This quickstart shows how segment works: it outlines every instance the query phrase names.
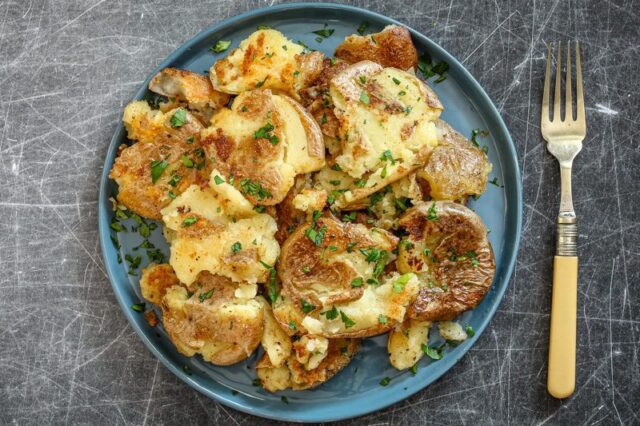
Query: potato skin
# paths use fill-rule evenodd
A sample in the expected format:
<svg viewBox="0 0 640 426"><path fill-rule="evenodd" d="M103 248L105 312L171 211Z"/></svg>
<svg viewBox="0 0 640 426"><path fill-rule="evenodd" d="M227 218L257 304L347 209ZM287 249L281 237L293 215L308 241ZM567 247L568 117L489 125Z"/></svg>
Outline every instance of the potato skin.
<svg viewBox="0 0 640 426"><path fill-rule="evenodd" d="M137 142L132 145L121 149L108 176L117 182L119 187L117 197L118 201L137 214L145 218L159 220L163 217L159 211L171 202L170 191L177 196L192 184L200 185L207 182L211 171L209 160L198 156L200 145L199 134L203 127L194 116L186 111L186 124L175 129L169 122L177 109L164 113L151 109L145 101L134 101L125 108L123 120L127 129L128 138ZM155 160L164 160L169 164L157 181L153 183L151 163ZM203 168L186 167L180 159L184 155L196 163L202 162ZM179 181L171 184L173 176L179 176Z"/></svg>
<svg viewBox="0 0 640 426"><path fill-rule="evenodd" d="M335 56L350 63L356 63L365 60L369 60L386 67L393 67L404 70L408 70L417 66L418 62L418 57L416 49L412 42L410 33L406 28L395 25L388 25L381 32L365 36L353 35L348 36L336 49Z"/></svg>
<svg viewBox="0 0 640 426"><path fill-rule="evenodd" d="M293 354L288 358L286 366L274 367L266 354L259 360L256 366L257 377L261 379L263 387L268 391L273 392L287 388L298 390L314 388L327 381L349 364L359 349L360 339L330 339L327 355L320 363L318 367L312 370L306 370Z"/></svg>
<svg viewBox="0 0 640 426"><path fill-rule="evenodd" d="M234 294L237 287L227 278L204 273L198 279L200 286L191 296L183 286L176 286L169 288L162 301L162 320L164 328L179 352L187 356L192 356L199 352L205 360L216 365L230 365L246 359L260 344L264 328L263 308L260 301L254 299L246 300L237 299Z"/></svg>
<svg viewBox="0 0 640 426"><path fill-rule="evenodd" d="M451 320L464 311L475 308L485 296L491 286L495 272L495 261L492 248L488 240L486 227L478 215L468 208L458 203L442 201L421 203L409 209L401 219L399 225L409 233L406 239L411 245L401 244L397 264L401 272L414 272L420 276L425 283L409 310L409 317L426 321L438 321Z"/></svg>
<svg viewBox="0 0 640 426"><path fill-rule="evenodd" d="M171 265L167 264L153 264L153 263L142 269L142 273L140 281L140 287L142 295L146 300L155 305L159 306L167 290L172 287L180 284L180 283Z"/></svg>
<svg viewBox="0 0 640 426"><path fill-rule="evenodd" d="M433 200L447 200L463 202L470 196L476 196L482 194L486 189L487 180L492 168L487 156L479 147L473 145L472 142L456 131L452 127L442 120L437 120L437 126L441 133L438 146L434 149L424 167L417 171L417 176L429 183L429 194Z"/></svg>

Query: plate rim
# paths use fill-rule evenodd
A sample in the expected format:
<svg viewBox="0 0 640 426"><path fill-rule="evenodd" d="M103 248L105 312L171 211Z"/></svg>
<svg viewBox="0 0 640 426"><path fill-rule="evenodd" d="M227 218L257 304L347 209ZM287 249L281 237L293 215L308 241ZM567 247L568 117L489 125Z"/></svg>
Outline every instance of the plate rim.
<svg viewBox="0 0 640 426"><path fill-rule="evenodd" d="M432 39L403 23L376 12L349 5L326 3L297 2L263 7L247 11L212 24L184 42L151 71L138 90L132 95L132 100L139 99L147 92L148 83L152 76L217 31L231 27L240 22L260 16L271 15L295 9L311 9L347 11L368 18L407 28L413 37L428 46L429 50L453 65L462 74L462 78L475 93L470 97L484 109L504 140L500 147L506 148L510 173L516 178L510 194L505 194L505 199L514 199L515 211L505 216L505 231L515 227L515 234L505 238L504 252L509 253L502 280L504 284L496 288L496 300L487 311L469 344L454 355L438 362L442 367L427 380L408 385L405 392L387 393L385 400L378 399L370 405L353 407L348 412L324 410L323 417L305 417L303 413L285 410L276 410L254 407L211 389L197 382L175 365L161 349L144 331L124 299L124 293L116 277L114 260L107 255L110 250L109 209L107 190L111 160L124 133L124 127L120 119L110 142L104 160L99 189L98 212L99 237L103 260L111 286L122 311L130 324L144 344L163 365L190 387L222 404L245 413L274 420L304 422L332 422L362 416L400 402L422 390L440 378L456 364L475 343L491 321L503 299L514 269L521 240L523 204L523 184L515 145L500 113L483 88L462 63Z"/></svg>

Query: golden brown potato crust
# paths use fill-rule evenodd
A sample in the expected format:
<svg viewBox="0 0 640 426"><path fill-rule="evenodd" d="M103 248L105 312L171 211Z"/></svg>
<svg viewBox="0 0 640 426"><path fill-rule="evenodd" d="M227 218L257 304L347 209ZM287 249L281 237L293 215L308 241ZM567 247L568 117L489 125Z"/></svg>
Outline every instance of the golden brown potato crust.
<svg viewBox="0 0 640 426"><path fill-rule="evenodd" d="M349 364L357 352L360 346L360 339L339 339L330 339L327 356L323 359L317 368L310 370L306 370L303 364L298 361L293 353L287 361L286 366L288 370L288 377L284 382L290 387L296 390L310 389L319 385L327 381ZM265 376L266 370L270 370L274 368L266 354L257 362L256 369L259 378L263 381L263 385L267 391L274 391L266 381Z"/></svg>
<svg viewBox="0 0 640 426"><path fill-rule="evenodd" d="M142 275L140 281L140 287L142 295L146 300L155 305L159 306L168 288L169 288L175 285L181 285L171 265L167 264L154 264L152 263L142 270Z"/></svg>
<svg viewBox="0 0 640 426"><path fill-rule="evenodd" d="M392 67L406 70L417 67L418 57L416 49L412 42L410 33L406 28L394 25L391 25L384 28L381 32L365 36L353 35L348 36L336 49L335 56L350 63L356 63L365 60L369 60L377 63L385 67Z"/></svg>
<svg viewBox="0 0 640 426"><path fill-rule="evenodd" d="M468 196L479 195L485 191L488 177L492 167L486 154L469 140L455 130L448 124L439 119L437 125L442 134L438 145L431 154L424 168L418 170L417 175L428 182L432 199L437 200L452 200L464 201Z"/></svg>
<svg viewBox="0 0 640 426"><path fill-rule="evenodd" d="M125 110L125 123L128 133L128 137L137 142L132 145L121 149L108 176L118 182L119 190L117 197L118 201L134 212L143 217L160 221L162 216L160 210L171 202L170 192L177 196L192 184L201 185L207 184L211 170L210 163L205 157L200 144L200 132L203 127L197 119L186 111L186 123L180 127L172 127L170 120L178 109L163 113L151 110L145 102L140 101L129 104ZM167 161L167 166L154 184L152 178L152 161Z"/></svg>
<svg viewBox="0 0 640 426"><path fill-rule="evenodd" d="M373 247L389 251L393 249L397 243L397 238L386 231L379 229L374 234L361 224L343 223L330 216L317 219L316 229L325 231L325 237L318 246L305 234L312 225L301 226L283 243L278 270L285 293L298 303L303 299L320 309L323 306L319 296L323 294L329 294L324 305L329 306L335 303L355 300L361 297L365 286L352 287L351 282L363 273L355 269L350 261L342 259L342 255L353 252L362 257L357 251L361 248L369 248ZM374 235L380 239L375 239Z"/></svg>
<svg viewBox="0 0 640 426"><path fill-rule="evenodd" d="M401 244L399 250L398 268L402 272L416 272L425 282L415 301L411 306L408 313L411 318L428 321L439 321L452 319L461 313L477 306L490 288L495 272L495 262L493 252L487 237L487 230L480 217L470 209L460 204L452 202L440 201L421 203L408 210L400 221L400 226L408 232L407 240L412 244Z"/></svg>
<svg viewBox="0 0 640 426"><path fill-rule="evenodd" d="M247 358L259 346L263 332L263 312L261 304L253 300L242 303L234 296L237 285L227 278L203 272L199 277L197 288L192 294L186 293L187 289L180 289L187 294L178 293L170 298L171 288L162 301L162 319L165 330L180 352L188 356L201 352L206 360L216 365L229 365Z"/></svg>
<svg viewBox="0 0 640 426"><path fill-rule="evenodd" d="M209 77L194 72L175 68L165 68L156 74L149 83L149 90L161 95L168 97L174 102L184 106L197 113L203 124L207 123L214 111L226 106L230 98L230 95L214 90Z"/></svg>

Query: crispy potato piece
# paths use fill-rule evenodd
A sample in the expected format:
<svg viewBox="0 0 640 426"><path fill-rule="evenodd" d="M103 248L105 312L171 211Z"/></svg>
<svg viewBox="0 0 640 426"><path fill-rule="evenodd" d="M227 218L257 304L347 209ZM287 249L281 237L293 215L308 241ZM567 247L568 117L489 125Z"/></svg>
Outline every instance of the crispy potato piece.
<svg viewBox="0 0 640 426"><path fill-rule="evenodd" d="M413 272L419 275L424 284L417 298L409 310L409 317L426 321L442 321L452 319L461 313L477 306L490 288L495 272L495 262L493 252L487 237L487 230L479 216L470 209L454 202L439 201L430 203L421 203L408 210L401 219L399 225L409 233L406 239L409 243L400 245L397 265L400 272Z"/></svg>
<svg viewBox="0 0 640 426"><path fill-rule="evenodd" d="M153 77L149 83L149 90L166 97L174 99L179 104L186 107L197 115L203 123L207 124L214 112L227 105L230 99L229 95L213 89L210 79L206 76L190 71L169 67L160 71Z"/></svg>
<svg viewBox="0 0 640 426"><path fill-rule="evenodd" d="M371 231L362 225L341 222L331 217L321 217L314 223L299 227L283 244L278 270L286 294L291 296L298 303L304 300L319 308L323 306L329 307L334 303L356 300L362 296L368 279L379 276L386 264L392 260L388 253L397 245L397 238L384 230ZM375 252L369 262L361 250L368 252ZM357 279L364 282L358 287L352 286L352 282ZM308 236L310 232L315 233L315 242ZM375 254L379 255L373 260Z"/></svg>
<svg viewBox="0 0 640 426"><path fill-rule="evenodd" d="M349 364L359 349L360 339L329 339L326 355L315 369L307 370L304 364L297 360L294 354L289 357L285 366L274 367L266 354L259 360L256 369L257 375L265 389L270 392L292 388L296 390L310 389L327 381Z"/></svg>
<svg viewBox="0 0 640 426"><path fill-rule="evenodd" d="M397 369L402 370L410 368L423 357L424 353L422 349L422 344L427 344L431 322L408 319L402 324L394 329L389 333L388 344L388 352L391 365Z"/></svg>
<svg viewBox="0 0 640 426"><path fill-rule="evenodd" d="M275 220L269 215L255 212L250 204L234 187L227 183L215 184L215 178L217 171L213 171L214 178L209 188L201 189L193 185L162 211L165 227L171 234L170 238L171 250L170 262L181 282L192 288L199 274L204 271L227 277L237 282L267 282L269 272L260 262L273 266L281 250L274 237L276 230Z"/></svg>
<svg viewBox="0 0 640 426"><path fill-rule="evenodd" d="M468 338L467 333L463 329L461 325L457 322L449 321L443 321L438 324L439 333L441 337L447 341L452 341L458 343L462 342Z"/></svg>
<svg viewBox="0 0 640 426"><path fill-rule="evenodd" d="M271 306L264 298L258 297L263 306L264 312L264 332L261 341L262 346L269 359L272 366L279 367L283 365L286 360L292 353L292 343L288 335L276 320L273 314Z"/></svg>
<svg viewBox="0 0 640 426"><path fill-rule="evenodd" d="M158 264L150 263L147 267L142 269L142 274L140 280L140 287L143 298L155 305L160 305L163 298L168 288L172 287L176 285L181 285L171 265L167 264Z"/></svg>
<svg viewBox="0 0 640 426"><path fill-rule="evenodd" d="M438 120L437 125L441 131L442 136L439 144L432 152L425 166L417 171L417 176L425 180L429 183L431 198L435 200L465 201L467 197L480 195L485 191L489 173L491 172L492 166L484 152L442 120Z"/></svg>
<svg viewBox="0 0 640 426"><path fill-rule="evenodd" d="M240 94L234 101L231 109L224 108L211 119L212 126L202 132L202 142L209 157L215 159L217 169L223 174L226 181L230 182L233 175L233 185L239 190L254 204L273 205L280 203L294 184L295 175L311 172L320 169L324 164L324 147L320 130L314 120L297 102L285 96L275 95L269 90L256 90Z"/></svg>
<svg viewBox="0 0 640 426"><path fill-rule="evenodd" d="M330 307L326 306L322 312L313 311L305 316L301 325L310 333L330 338L342 337L359 338L374 336L385 332L404 320L408 309L418 294L419 288L419 282L416 276L410 273L401 276L394 272L381 279L381 285L367 285L361 297L357 300L335 304Z"/></svg>
<svg viewBox="0 0 640 426"><path fill-rule="evenodd" d="M309 333L302 324L305 317L302 311L299 310L292 298L283 292L280 292L279 296L272 306L274 317L278 322L283 330L290 336L298 334L304 335Z"/></svg>
<svg viewBox="0 0 640 426"><path fill-rule="evenodd" d="M442 106L436 96L426 84L411 74L392 68L384 68L371 62L361 62L346 69L331 80L330 91L335 107L334 112L340 124L338 135L341 145L333 167L341 171L340 186L332 189L341 191L335 205L341 208L362 204L361 200L409 174L424 164L432 150L437 145L439 133L434 123L442 110ZM350 182L347 175L353 178Z"/></svg>
<svg viewBox="0 0 640 426"><path fill-rule="evenodd" d="M175 286L168 289L162 301L163 325L167 333L179 352L187 356L192 356L199 353L207 361L217 365L230 365L245 359L255 350L260 343L264 329L264 310L261 302L253 298L236 298L237 285L223 277L204 273L199 276L195 292L190 295L185 287Z"/></svg>
<svg viewBox="0 0 640 426"><path fill-rule="evenodd" d="M299 99L298 92L316 78L322 70L323 53L318 52L304 53L304 49L301 45L291 42L281 32L271 29L255 31L225 58L216 62L211 68L209 74L214 88L222 92L232 94L238 94L258 88L269 89Z"/></svg>
<svg viewBox="0 0 640 426"><path fill-rule="evenodd" d="M327 193L325 190L321 190L305 188L297 195L293 198L293 206L297 209L303 212L310 213L314 211L322 211L325 206L327 199Z"/></svg>
<svg viewBox="0 0 640 426"><path fill-rule="evenodd" d="M335 50L335 56L350 63L355 63L366 60L372 61L386 67L392 67L404 70L408 70L416 67L418 63L418 56L417 51L412 42L411 36L409 32L406 28L395 25L388 25L381 32L364 36L353 34L347 37Z"/></svg>
<svg viewBox="0 0 640 426"><path fill-rule="evenodd" d="M184 109L175 109L165 113L151 109L145 101L133 101L125 108L123 121L127 130L129 139L136 141L133 145L121 149L108 176L117 182L119 189L117 197L118 201L134 212L143 217L156 220L161 218L160 210L171 202L171 195L178 195L192 184L200 185L207 182L211 169L210 161L205 158L200 143L199 133L202 129L200 122ZM155 182L152 177L153 161L159 162L154 170L162 170ZM181 121L174 121L176 127L170 123L177 112L179 116L184 113L184 124L180 125Z"/></svg>

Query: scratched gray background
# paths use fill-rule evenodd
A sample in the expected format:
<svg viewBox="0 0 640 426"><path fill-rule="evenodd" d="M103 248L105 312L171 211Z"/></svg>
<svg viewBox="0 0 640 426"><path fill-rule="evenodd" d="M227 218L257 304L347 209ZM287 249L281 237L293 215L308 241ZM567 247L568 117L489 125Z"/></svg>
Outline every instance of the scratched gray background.
<svg viewBox="0 0 640 426"><path fill-rule="evenodd" d="M517 145L524 181L524 236L515 273L505 297L489 329L456 367L426 390L390 408L347 423L388 424L532 424L640 424L640 201L639 100L640 74L640 6L633 0L580 2L572 1L362 1L352 3L391 16L427 34L463 61L498 106ZM169 0L160 3L94 0L0 1L0 346L0 422L23 424L73 423L128 424L188 423L251 424L270 423L221 406L187 387L160 365L139 340L120 311L104 271L97 236L97 191L104 155L125 104L153 67L174 49L209 24L267 3L243 0L184 2ZM544 149L539 130L539 106L546 41L573 38L583 40L589 133L574 169L576 206L580 219L580 279L578 325L578 373L576 395L562 403L547 396L545 386L554 220L558 202L556 164Z"/></svg>

